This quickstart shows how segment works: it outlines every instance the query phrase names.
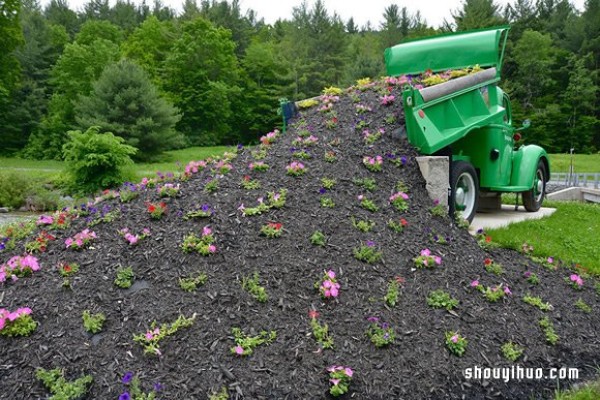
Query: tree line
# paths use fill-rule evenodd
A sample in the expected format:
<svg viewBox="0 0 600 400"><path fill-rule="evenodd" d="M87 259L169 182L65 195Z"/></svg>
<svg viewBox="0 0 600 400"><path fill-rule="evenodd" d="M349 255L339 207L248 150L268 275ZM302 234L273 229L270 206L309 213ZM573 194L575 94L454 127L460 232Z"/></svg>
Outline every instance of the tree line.
<svg viewBox="0 0 600 400"><path fill-rule="evenodd" d="M93 125L119 136L136 149L135 160L153 160L165 150L187 146L250 143L278 123L277 110L280 98L298 100L318 95L324 86L346 87L361 78L384 76L383 49L408 39L505 24L511 25L503 69L503 87L511 95L515 121L531 118L532 126L525 134L525 140L543 145L549 152L596 152L600 150L599 73L600 55L600 0L587 0L581 13L566 0L514 0L503 8L493 0L465 0L440 27L431 27L420 15L391 4L383 10L379 26L357 26L352 18L346 21L328 11L321 0L311 7L305 2L291 9L289 17L268 25L252 9L243 14L238 1L185 0L181 14L155 0L152 6L119 0L111 7L108 0L90 0L79 13L71 10L65 0L52 0L43 8L37 0L1 0L0 5L0 122L3 154L42 159L60 159L70 130L86 130Z"/></svg>

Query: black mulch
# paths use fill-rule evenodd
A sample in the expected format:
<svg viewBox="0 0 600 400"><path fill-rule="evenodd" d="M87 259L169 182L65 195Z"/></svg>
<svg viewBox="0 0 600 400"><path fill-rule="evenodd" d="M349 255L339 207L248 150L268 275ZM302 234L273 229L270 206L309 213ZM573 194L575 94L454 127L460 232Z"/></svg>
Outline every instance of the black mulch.
<svg viewBox="0 0 600 400"><path fill-rule="evenodd" d="M525 347L525 356L515 364L524 367L579 367L580 381L594 378L600 352L598 299L590 279L579 292L564 282L569 270L549 271L513 251L497 250L486 253L466 231L453 226L448 219L434 217L415 158L417 154L398 133L403 117L399 107L400 91L394 87L395 105L382 107L376 89L360 93L361 103L374 109L365 115L371 132L384 128L383 138L370 147L363 142L354 103L346 93L334 106L339 120L337 129L325 128L325 115L314 108L302 113L319 143L308 150L314 158L303 161L309 172L297 179L284 174L290 160L295 127L272 145L264 161L272 167L266 172L250 172L251 150L244 150L233 163L233 171L219 178L220 190L210 195L202 189L212 173L209 167L182 184L180 197L168 200L168 214L158 221L149 219L145 202L159 200L155 189L146 189L140 198L123 205L113 199L97 205L123 209L120 219L92 227L99 237L91 249L78 252L64 249L64 240L86 227L85 218L78 218L66 231L53 231L58 237L39 258L43 268L30 277L0 286L0 308L31 307L39 328L29 337L15 338L0 337L0 399L44 399L50 395L34 376L36 368L64 368L70 380L89 373L95 378L88 399L117 399L126 387L119 380L126 371L135 371L148 391L156 381L163 385L159 399L202 399L226 385L232 399L313 399L329 397L327 367L333 364L349 366L356 372L346 398L368 399L550 398L559 383L562 389L575 381L529 380L465 380L463 370L469 367L512 367L500 354L500 345L511 340ZM196 314L194 326L182 330L162 342L162 356L145 355L132 336L146 331L153 319L161 323ZM231 354L231 327L240 327L246 334L275 329L278 337L270 346L260 346L246 359ZM184 254L179 245L189 232L199 233L206 224L215 231L217 255ZM245 218L237 209L242 204L252 208L267 192L284 188L289 190L285 208ZM398 332L395 344L378 350L365 335L370 315L390 323ZM319 321L329 324L336 349L322 351L311 334L308 312L313 308L320 312ZM342 291L338 299L323 301L313 286L327 268L337 272ZM505 283L514 295L492 304L468 287L474 278L489 286ZM461 302L455 314L428 307L425 297L434 289L445 289ZM259 303L240 287L241 278L257 271L269 295L268 303ZM352 249L371 239L383 253L383 259L372 266L356 260ZM469 340L467 352L460 358L449 353L444 344L444 331L457 330ZM399 179L410 187L409 210L400 214L387 201ZM81 314L87 309L107 315L104 331L92 336L83 330ZM425 247L444 258L441 266L428 270L415 270L412 259ZM389 281L398 276L406 279L399 303L392 309L382 302ZM133 266L137 284L125 291L113 285L116 266ZM62 261L80 263L81 270L72 281L72 289L65 289L55 266ZM208 274L208 283L193 294L181 290L177 279L201 272ZM327 193L337 203L334 209L320 207L321 177L336 178L337 186ZM537 321L546 314L550 317L561 340L554 346L547 344ZM116 231L125 227L137 233L147 226L153 235L130 247ZM183 219L182 215L208 202L217 212L209 221ZM520 300L528 291L554 305L554 311L544 313ZM283 223L284 234L278 239L268 239L259 235L260 227L270 221ZM382 155L385 159L381 173L370 172L361 164L364 155ZM355 186L354 178L375 177L378 189L373 195ZM484 271L483 260L490 256L506 270L500 278ZM376 222L372 232L362 233L351 225L351 216ZM357 196L364 193L381 207L375 214L360 208ZM239 186L245 174L261 180L261 190L244 190ZM410 223L401 235L387 228L387 220L404 218ZM329 237L325 248L312 245L308 239L315 230L321 230ZM522 276L527 269L540 275L541 284L530 286ZM409 158L401 169L390 163L389 153ZM580 297L593 308L588 315L573 305ZM449 239L447 246L430 242L431 231ZM16 250L0 254L2 263L24 250L21 242ZM337 163L323 162L326 151L338 153ZM388 126L383 119L393 113L398 121ZM328 144L338 137L340 146Z"/></svg>

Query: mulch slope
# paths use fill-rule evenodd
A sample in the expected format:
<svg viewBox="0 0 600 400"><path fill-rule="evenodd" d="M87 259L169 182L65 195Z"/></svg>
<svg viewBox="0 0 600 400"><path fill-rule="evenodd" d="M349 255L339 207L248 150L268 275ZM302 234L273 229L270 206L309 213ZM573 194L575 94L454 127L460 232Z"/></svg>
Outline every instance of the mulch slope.
<svg viewBox="0 0 600 400"><path fill-rule="evenodd" d="M600 352L598 300L591 280L578 292L565 282L568 270L549 271L517 253L504 250L484 251L465 230L454 227L449 220L431 215L432 201L428 198L415 159L416 151L396 134L402 123L399 88L392 89L398 100L390 107L381 106L377 87L360 93L361 102L374 110L364 115L371 131L385 129L383 138L368 147L354 126L359 119L353 102L345 93L335 105L339 126L328 130L325 116L314 107L302 114L319 143L308 149L314 158L303 161L308 173L298 178L287 176L285 167L293 160L290 149L296 136L294 126L271 146L264 161L271 167L267 172L250 172L247 165L254 160L250 150L244 150L233 162L233 170L219 178L219 189L213 194L202 190L212 174L209 167L181 184L180 197L168 200L168 213L160 220L150 220L145 203L159 200L155 189L146 189L140 198L122 205L115 199L97 205L123 209L121 218L91 227L98 237L92 248L81 251L64 250L64 240L85 228L86 218L76 219L68 230L51 232L59 237L39 259L43 268L29 277L1 286L0 308L31 307L39 327L29 338L0 338L0 399L46 399L48 392L34 376L36 368L64 368L70 380L89 373L95 378L88 399L116 399L125 388L119 380L126 371L135 371L148 391L156 381L163 385L159 399L201 399L227 385L231 399L312 399L329 397L327 367L333 364L351 367L356 373L345 398L369 399L468 398L546 398L552 395L557 381L466 380L461 372L467 367L512 367L500 354L500 345L511 340L525 347L525 357L516 363L521 366L546 368L567 366L580 369L580 379L592 379ZM148 355L131 338L146 331L153 319L161 323L197 314L194 326L181 330L161 343L162 356ZM231 327L239 327L247 334L276 329L278 338L270 345L257 347L249 358L232 355ZM180 247L184 237L193 231L197 234L208 224L215 233L217 253L208 257L184 253ZM368 316L376 316L394 326L398 338L387 348L376 348L365 335ZM286 206L257 216L243 217L238 206L255 207L258 198L283 187L288 190ZM308 310L318 310L320 322L328 324L335 343L335 350L321 350L311 334ZM427 306L426 296L435 289L444 289L461 301L455 315ZM341 286L339 298L323 301L313 286L329 268L336 272ZM488 287L502 283L510 287L514 295L492 304L468 286L476 278ZM383 253L382 261L369 265L353 258L353 248L370 239ZM270 298L261 304L241 288L240 280L256 271ZM457 330L470 341L466 353L460 358L449 353L444 344L444 331ZM84 331L81 316L85 309L106 314L105 330L93 336ZM409 187L409 211L400 213L387 202L399 179ZM131 289L119 289L113 283L117 265L132 266L138 283ZM442 265L431 269L415 269L413 260L424 247L443 258ZM72 280L72 289L64 289L56 265L62 261L79 263L82 269ZM382 300L389 282L399 276L405 279L399 303L391 309ZM193 293L183 292L177 279L201 272L208 274L208 282ZM550 317L561 340L554 346L548 345L537 321L546 314ZM327 193L336 203L335 208L320 207L321 177L335 178L338 184ZM116 231L126 227L137 233L148 227L152 235L131 247ZM216 212L209 220L183 220L183 215L208 202ZM555 306L553 311L544 313L520 300L529 291ZM260 227L270 221L284 224L281 238L269 239L259 235ZM384 155L383 172L370 172L361 164L364 156ZM490 256L503 265L506 272L499 277L484 271L483 260ZM371 194L354 185L353 179L368 177L376 179L378 191ZM366 234L353 227L351 217L373 220L375 228ZM375 214L361 208L357 196L363 193L381 207ZM245 190L239 186L245 174L261 181L261 190ZM328 236L326 247L313 246L308 238L318 229ZM389 219L409 221L404 233L395 233L386 226ZM406 166L397 167L385 156L388 152L408 157ZM538 274L542 283L532 287L522 276L527 269ZM581 297L594 311L587 315L573 305ZM431 243L431 231L448 238L448 245ZM24 250L21 242L15 250L0 255L2 263ZM339 160L333 164L324 161L326 151L336 151ZM388 115L395 114L396 123L383 123ZM560 381L561 388L573 382ZM338 137L339 146L329 144Z"/></svg>

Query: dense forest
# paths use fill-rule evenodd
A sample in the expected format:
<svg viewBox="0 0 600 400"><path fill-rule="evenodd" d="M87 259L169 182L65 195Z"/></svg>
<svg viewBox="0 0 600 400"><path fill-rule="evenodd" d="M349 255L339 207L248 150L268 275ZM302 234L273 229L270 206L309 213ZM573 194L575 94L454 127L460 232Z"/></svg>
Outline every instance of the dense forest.
<svg viewBox="0 0 600 400"><path fill-rule="evenodd" d="M511 95L516 123L530 117L533 126L524 134L527 141L544 145L549 152L596 152L600 150L600 0L587 0L581 13L565 0L514 0L503 8L492 0L466 0L441 27L430 27L419 13L413 14L391 2L382 12L380 26L357 26L353 19L345 21L328 11L320 0L311 7L305 2L290 10L290 17L268 25L254 11L242 12L239 1L185 0L181 14L155 0L152 6L119 0L112 6L108 0L90 0L79 13L71 10L65 0L52 0L43 8L37 0L0 0L0 153L31 158L60 159L68 131L98 126L125 139L126 143L138 149L136 160L151 160L165 150L187 146L250 143L280 121L276 111L281 98L297 100L318 95L325 86L347 87L362 77L378 77L384 74L383 49L411 38L505 24L512 25L503 70L503 87Z"/></svg>

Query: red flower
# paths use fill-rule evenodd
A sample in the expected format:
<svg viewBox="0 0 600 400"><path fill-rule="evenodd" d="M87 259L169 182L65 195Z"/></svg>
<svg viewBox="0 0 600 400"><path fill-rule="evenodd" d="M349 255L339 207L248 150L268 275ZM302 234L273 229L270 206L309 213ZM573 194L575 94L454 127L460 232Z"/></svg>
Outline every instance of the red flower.
<svg viewBox="0 0 600 400"><path fill-rule="evenodd" d="M40 246L40 252L45 252L46 250L46 246Z"/></svg>
<svg viewBox="0 0 600 400"><path fill-rule="evenodd" d="M275 223L271 222L267 225L272 228L276 230L280 230L282 228L282 224L280 223Z"/></svg>
<svg viewBox="0 0 600 400"><path fill-rule="evenodd" d="M487 267L488 266L492 264L492 260L490 258L486 258L484 261L484 263Z"/></svg>
<svg viewBox="0 0 600 400"><path fill-rule="evenodd" d="M405 283L405 279L404 278L400 276L397 276L396 275L395 280L399 285L403 285Z"/></svg>
<svg viewBox="0 0 600 400"><path fill-rule="evenodd" d="M390 86L387 87L388 92L392 92L393 88Z"/></svg>
<svg viewBox="0 0 600 400"><path fill-rule="evenodd" d="M314 319L318 318L319 314L316 310L312 309L308 312L309 318Z"/></svg>
<svg viewBox="0 0 600 400"><path fill-rule="evenodd" d="M401 220L400 218L400 222L403 227L405 227L409 224L408 223L403 217Z"/></svg>
<svg viewBox="0 0 600 400"><path fill-rule="evenodd" d="M490 243L492 240L491 236L486 236L485 238L485 242L488 243Z"/></svg>
<svg viewBox="0 0 600 400"><path fill-rule="evenodd" d="M68 273L69 272L73 271L72 270L72 267L68 265L66 265L63 267L63 271Z"/></svg>
<svg viewBox="0 0 600 400"><path fill-rule="evenodd" d="M249 182L251 178L249 177L251 176L246 175L243 177L244 181L248 182L248 180Z"/></svg>
<svg viewBox="0 0 600 400"><path fill-rule="evenodd" d="M337 117L333 117L332 120L333 123L337 123L338 121Z"/></svg>
<svg viewBox="0 0 600 400"><path fill-rule="evenodd" d="M162 209L165 209L166 207L166 203L164 202L160 202L159 205Z"/></svg>
<svg viewBox="0 0 600 400"><path fill-rule="evenodd" d="M149 204L148 207L148 212L152 213L155 212L156 208L153 204Z"/></svg>

